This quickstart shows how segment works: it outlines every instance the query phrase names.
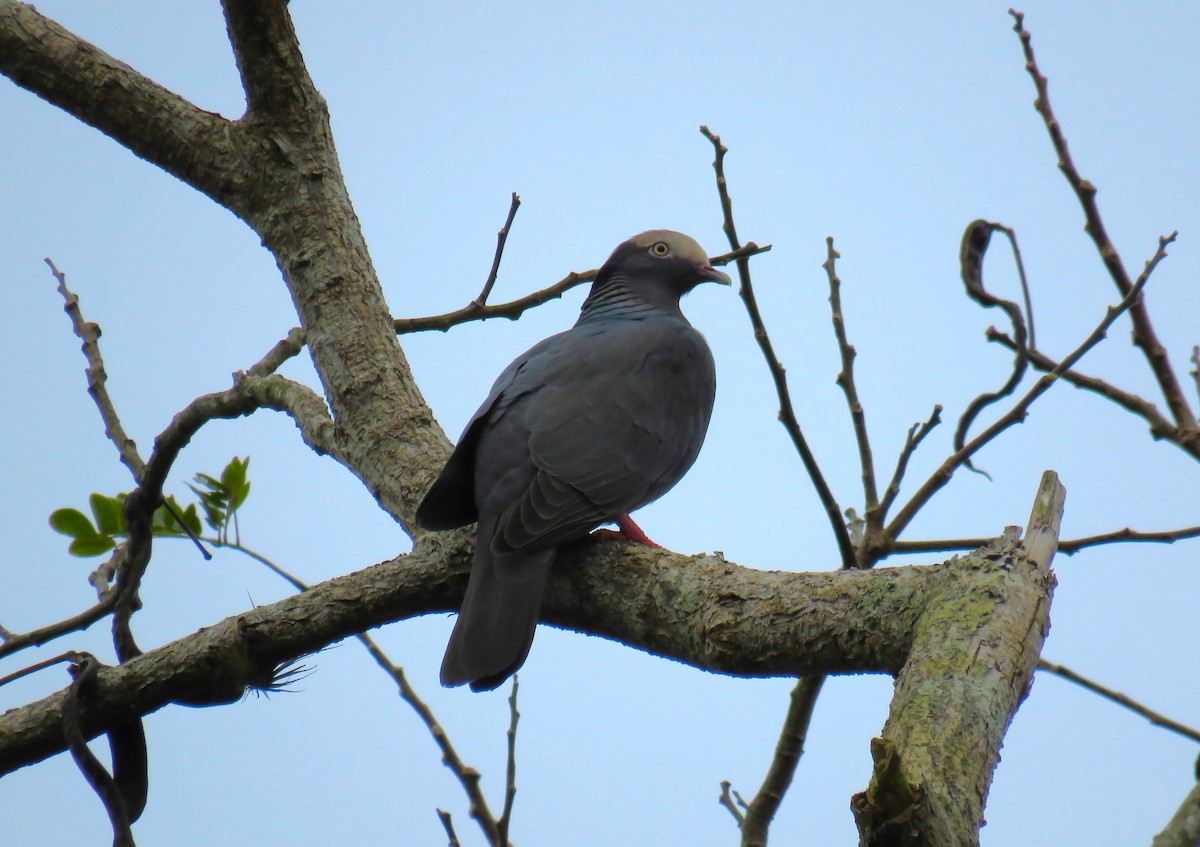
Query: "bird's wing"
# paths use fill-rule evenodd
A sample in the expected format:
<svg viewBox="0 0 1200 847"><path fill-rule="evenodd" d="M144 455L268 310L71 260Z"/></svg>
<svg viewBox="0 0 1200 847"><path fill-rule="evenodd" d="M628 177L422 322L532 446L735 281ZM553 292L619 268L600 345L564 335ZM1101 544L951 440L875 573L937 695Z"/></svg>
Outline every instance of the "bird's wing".
<svg viewBox="0 0 1200 847"><path fill-rule="evenodd" d="M518 398L501 398L493 408L505 407L496 422L498 429L528 433L528 480L521 495L507 502L492 544L498 551L532 549L560 544L653 500L673 486L693 462L704 438L716 388L712 357L702 337L682 319L664 318L621 322L567 334L543 356L515 376L510 388L524 391Z"/></svg>

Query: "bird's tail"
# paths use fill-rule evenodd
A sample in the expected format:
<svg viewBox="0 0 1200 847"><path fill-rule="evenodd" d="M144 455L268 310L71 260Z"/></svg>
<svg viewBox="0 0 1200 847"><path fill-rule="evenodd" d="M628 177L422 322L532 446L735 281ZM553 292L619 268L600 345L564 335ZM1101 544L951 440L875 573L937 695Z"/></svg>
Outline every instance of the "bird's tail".
<svg viewBox="0 0 1200 847"><path fill-rule="evenodd" d="M554 548L528 553L506 553L502 576L496 566L495 555L485 542L478 544L465 597L447 647L439 676L443 685L454 686L469 683L474 691L490 690L499 686L521 667L527 656L534 636L544 589L555 552Z"/></svg>

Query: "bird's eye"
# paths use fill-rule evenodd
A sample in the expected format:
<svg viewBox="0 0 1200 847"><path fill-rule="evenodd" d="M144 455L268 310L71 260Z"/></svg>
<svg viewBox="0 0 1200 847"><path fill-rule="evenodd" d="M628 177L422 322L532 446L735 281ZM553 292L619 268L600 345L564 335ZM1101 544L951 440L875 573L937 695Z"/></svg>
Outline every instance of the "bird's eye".
<svg viewBox="0 0 1200 847"><path fill-rule="evenodd" d="M671 253L670 247L666 242L660 241L654 243L650 248L651 255L660 258L668 257Z"/></svg>

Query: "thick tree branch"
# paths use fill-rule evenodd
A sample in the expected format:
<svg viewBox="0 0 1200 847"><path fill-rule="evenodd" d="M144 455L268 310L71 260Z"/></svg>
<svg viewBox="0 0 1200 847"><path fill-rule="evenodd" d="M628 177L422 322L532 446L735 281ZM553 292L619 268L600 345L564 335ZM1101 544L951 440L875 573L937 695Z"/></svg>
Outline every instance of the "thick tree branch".
<svg viewBox="0 0 1200 847"><path fill-rule="evenodd" d="M322 110L325 104L311 85L287 7L287 0L223 0L222 5L230 38L248 102L248 117L276 122L287 119L290 123L301 125L305 122L304 111L317 104Z"/></svg>
<svg viewBox="0 0 1200 847"><path fill-rule="evenodd" d="M767 572L744 569L717 556L687 556L612 542L585 542L562 551L546 595L543 621L598 635L714 671L749 676L896 671L903 665L917 616L950 585L960 592L977 579L984 588L977 602L988 609L1004 604L1010 584L1022 584L1026 576L991 559L968 558L937 566L816 573ZM353 634L394 620L456 608L461 599L471 547L468 532L428 535L414 553L315 586L308 591L228 619L100 673L96 692L80 714L85 733L92 737L117 720L152 712L170 703L214 705L232 702L276 667ZM63 750L58 724L63 700L60 693L6 713L0 720L0 775Z"/></svg>
<svg viewBox="0 0 1200 847"><path fill-rule="evenodd" d="M0 72L17 84L57 106L216 200L231 193L241 178L238 171L242 163L235 137L237 127L220 116L200 109L40 14L33 6L12 0L0 0Z"/></svg>
<svg viewBox="0 0 1200 847"><path fill-rule="evenodd" d="M918 847L966 847L977 843L984 805L1003 738L1018 706L1028 692L1048 626L1054 578L1050 569L1066 494L1053 472L1046 473L1037 492L1024 542L1017 540L1017 529L973 556L994 563L996 570L957 582L942 583L916 624L910 654L896 681L896 691L882 737L871 745L876 768L868 789L852 800L862 845L910 845ZM1022 578L1006 594L1005 602L984 610L977 602L1000 575Z"/></svg>

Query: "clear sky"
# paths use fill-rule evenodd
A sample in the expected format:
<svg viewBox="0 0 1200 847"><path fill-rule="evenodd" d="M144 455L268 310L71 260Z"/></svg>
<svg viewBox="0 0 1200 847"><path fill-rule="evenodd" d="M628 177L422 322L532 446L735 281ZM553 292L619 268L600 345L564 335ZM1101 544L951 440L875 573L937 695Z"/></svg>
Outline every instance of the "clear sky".
<svg viewBox="0 0 1200 847"><path fill-rule="evenodd" d="M506 301L601 262L620 240L650 227L681 229L718 254L725 250L703 123L722 135L740 235L775 248L754 262L755 284L806 431L843 506L862 507L856 454L841 394L822 269L826 235L835 236L859 383L880 467L889 472L907 427L943 403L947 420L912 462L907 493L942 460L963 405L1006 379L1010 357L982 337L1001 318L967 301L957 271L958 240L968 221L982 216L1017 228L1032 284L1040 346L1054 356L1072 350L1118 298L1083 231L1081 212L1058 171L1004 3L401 3L291 4L307 62L330 107L343 169L394 315L417 316L455 310L479 292L513 190L523 198L493 299ZM127 428L143 448L194 395L223 388L297 322L272 257L232 214L28 93L0 80L0 383L5 397L0 625L23 631L79 611L94 599L85 578L97 562L72 558L46 521L51 510L131 487L85 391L82 360L43 257L66 271L89 319L101 323L110 389ZM519 789L512 836L519 845L735 844L734 823L715 800L724 778L749 797L763 776L787 705L790 680L729 680L586 636L542 628L521 678ZM152 794L136 833L141 843L444 844L434 807L451 809L465 844L480 844L462 796L427 734L358 645L347 641L309 660L317 669L295 692L204 711L170 707L148 717ZM1146 293L1158 329L1181 375L1200 332L1200 111L1200 7L1187 3L1037 2L1024 7L1056 110L1127 267L1136 274L1166 232L1182 233ZM1040 676L1008 735L988 806L983 845L1148 844L1192 785L1196 746L1058 679ZM708 285L685 301L685 311L712 343L720 377L715 415L701 459L677 489L638 516L651 538L682 552L721 550L734 562L763 569L835 569L837 548L781 426L769 377L735 293ZM1030 419L978 456L995 478L957 477L914 522L907 538L989 536L1026 519L1042 469L1056 468L1069 491L1064 536L1199 524L1200 467L1113 406L1061 385L1036 404ZM1055 561L1059 581L1045 654L1184 722L1199 725L1197 541L1168 546L1114 546ZM168 489L182 495L193 472L217 472L232 455L251 455L252 495L240 518L244 542L313 582L403 553L409 540L341 466L310 454L287 419L265 411L249 420L209 425L180 459ZM41 0L38 9L202 107L235 118L244 105L218 4ZM779 843L854 843L849 799L869 778L868 742L887 716L889 678L834 678L818 702L805 758L772 832ZM573 322L582 290L514 322L497 321L401 339L424 393L447 431L456 434L512 356ZM158 645L289 591L250 559L226 553L205 564L186 543L157 545L134 627L143 646ZM435 616L381 628L377 637L429 701L498 807L502 799L507 694L440 690L436 672L452 618ZM108 844L107 817L72 764L61 756L0 780L5 842L25 845ZM1081 368L1160 401L1122 320ZM112 659L106 624L0 663L0 675L71 647ZM65 686L59 669L0 689L1 709ZM1015 297L1010 261L998 249L987 259L988 284ZM312 367L297 359L283 372L313 382Z"/></svg>

